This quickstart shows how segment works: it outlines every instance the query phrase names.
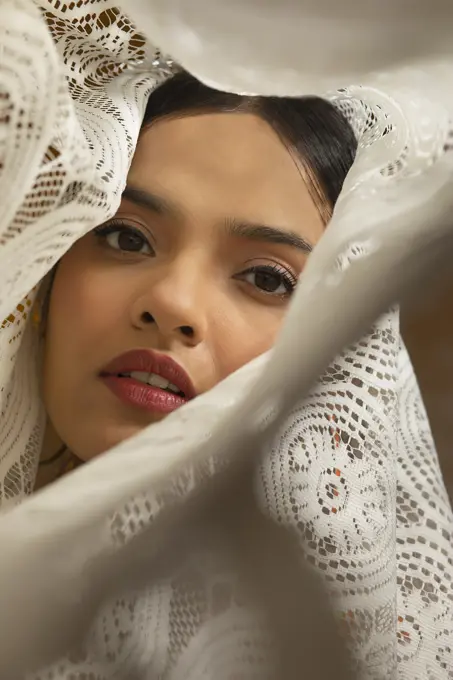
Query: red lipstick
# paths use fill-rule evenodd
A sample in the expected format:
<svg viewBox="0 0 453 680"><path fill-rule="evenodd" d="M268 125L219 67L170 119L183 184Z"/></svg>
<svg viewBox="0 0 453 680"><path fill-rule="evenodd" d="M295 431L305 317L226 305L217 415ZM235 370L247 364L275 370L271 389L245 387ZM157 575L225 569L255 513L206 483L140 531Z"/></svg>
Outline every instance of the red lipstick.
<svg viewBox="0 0 453 680"><path fill-rule="evenodd" d="M100 376L105 385L122 401L151 412L167 414L178 408L196 396L195 389L188 375L181 366L168 356L158 354L148 349L136 349L118 356L101 371Z"/></svg>

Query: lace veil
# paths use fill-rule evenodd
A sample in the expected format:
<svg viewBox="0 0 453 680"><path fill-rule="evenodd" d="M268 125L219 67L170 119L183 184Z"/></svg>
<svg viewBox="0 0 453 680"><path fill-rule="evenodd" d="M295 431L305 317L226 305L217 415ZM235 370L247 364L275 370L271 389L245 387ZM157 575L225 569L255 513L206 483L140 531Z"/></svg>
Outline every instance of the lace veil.
<svg viewBox="0 0 453 680"><path fill-rule="evenodd" d="M403 1L389 0L373 9L363 2L244 0L226 3L128 0L123 10L108 0L0 0L0 319L0 502L4 511L0 519L0 665L2 678L25 673L24 649L33 661L34 678L94 680L118 677L201 678L244 678L259 658L253 632L225 572L204 556L184 577L150 574L146 588L103 605L81 650L66 658L61 652L88 622L102 583L122 571L131 591L135 538L143 533L152 546L160 519L175 503L187 500L208 477L239 456L256 457L255 495L265 513L296 531L311 563L325 578L363 678L446 679L453 675L452 515L415 377L400 337L398 311L391 306L451 251L451 87L451 2L414 3L409 17ZM174 65L152 45L157 45L206 82L236 91L269 94L325 94L348 116L359 138L359 151L327 231L309 262L277 347L180 411L30 499L43 432L44 416L39 397L37 337L30 317L38 283L75 240L116 212L135 145L147 95ZM52 643L44 644L44 631L52 631Z"/></svg>

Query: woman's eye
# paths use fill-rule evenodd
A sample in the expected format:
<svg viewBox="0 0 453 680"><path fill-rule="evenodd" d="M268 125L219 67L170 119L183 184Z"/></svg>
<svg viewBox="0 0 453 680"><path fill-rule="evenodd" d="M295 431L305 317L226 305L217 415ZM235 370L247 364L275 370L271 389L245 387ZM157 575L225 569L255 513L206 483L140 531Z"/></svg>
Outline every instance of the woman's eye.
<svg viewBox="0 0 453 680"><path fill-rule="evenodd" d="M129 252L149 254L150 250L149 244L143 235L134 230L127 229L123 229L112 232L106 236L106 241L111 247L122 251Z"/></svg>
<svg viewBox="0 0 453 680"><path fill-rule="evenodd" d="M240 276L241 280L245 281L261 291L265 293L279 297L287 297L291 295L297 284L297 279L288 271L282 267L275 265L271 266L259 266L253 267L244 272Z"/></svg>
<svg viewBox="0 0 453 680"><path fill-rule="evenodd" d="M102 238L111 248L127 253L145 254L146 255L153 254L153 250L145 236L137 229L124 225L109 223L111 224L99 227L95 231L98 237Z"/></svg>

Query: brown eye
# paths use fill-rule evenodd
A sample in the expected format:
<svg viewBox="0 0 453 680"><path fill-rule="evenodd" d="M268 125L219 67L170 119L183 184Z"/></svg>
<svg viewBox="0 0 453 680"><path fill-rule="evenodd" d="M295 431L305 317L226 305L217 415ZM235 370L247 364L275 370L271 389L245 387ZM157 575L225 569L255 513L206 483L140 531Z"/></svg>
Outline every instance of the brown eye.
<svg viewBox="0 0 453 680"><path fill-rule="evenodd" d="M279 265L262 265L252 267L238 275L235 278L243 280L260 291L266 294L278 297L289 297L293 292L297 284L297 280L291 272Z"/></svg>
<svg viewBox="0 0 453 680"><path fill-rule="evenodd" d="M149 246L145 238L140 233L127 229L111 233L107 236L106 240L109 245L120 250L128 252L140 252L145 251Z"/></svg>
<svg viewBox="0 0 453 680"><path fill-rule="evenodd" d="M110 224L96 228L95 232L97 236L113 249L126 253L132 253L148 255L155 254L149 242L142 232L137 229L121 223L112 222Z"/></svg>
<svg viewBox="0 0 453 680"><path fill-rule="evenodd" d="M267 271L259 271L254 273L254 285L262 290L266 292L273 293L285 293L286 289L282 280L282 276L276 273Z"/></svg>

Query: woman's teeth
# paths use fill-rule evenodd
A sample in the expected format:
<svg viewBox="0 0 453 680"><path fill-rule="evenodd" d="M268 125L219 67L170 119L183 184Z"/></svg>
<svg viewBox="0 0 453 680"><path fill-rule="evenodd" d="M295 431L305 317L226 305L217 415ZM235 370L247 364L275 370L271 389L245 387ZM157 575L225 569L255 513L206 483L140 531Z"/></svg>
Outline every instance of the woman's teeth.
<svg viewBox="0 0 453 680"><path fill-rule="evenodd" d="M123 377L130 377L138 381L176 394L183 395L183 394L179 388L161 376L153 373L142 372L138 371L135 371L130 373L124 374L119 374Z"/></svg>

